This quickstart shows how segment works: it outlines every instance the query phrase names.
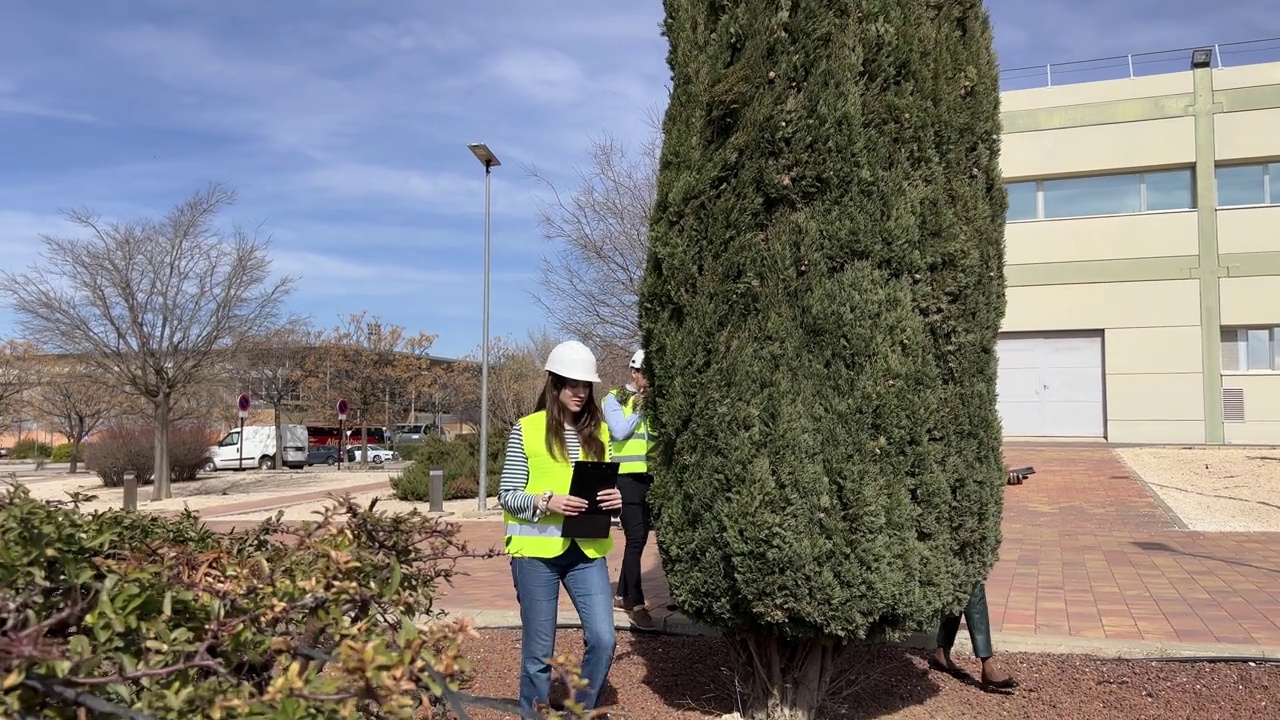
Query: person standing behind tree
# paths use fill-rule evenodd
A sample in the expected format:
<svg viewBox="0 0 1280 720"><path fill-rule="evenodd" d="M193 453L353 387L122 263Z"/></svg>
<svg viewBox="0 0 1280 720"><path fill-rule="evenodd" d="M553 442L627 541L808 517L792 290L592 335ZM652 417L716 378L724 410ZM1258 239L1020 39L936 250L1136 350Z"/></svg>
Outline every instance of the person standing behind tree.
<svg viewBox="0 0 1280 720"><path fill-rule="evenodd" d="M619 465L618 487L622 496L621 523L625 538L624 554L614 602L616 607L626 612L635 628L651 631L657 626L646 605L641 582L641 560L651 529L651 517L647 494L653 478L648 472L647 461L651 443L644 405L648 382L643 370L644 350L634 353L629 365L632 382L607 394L603 402L603 415L611 437L613 458Z"/></svg>

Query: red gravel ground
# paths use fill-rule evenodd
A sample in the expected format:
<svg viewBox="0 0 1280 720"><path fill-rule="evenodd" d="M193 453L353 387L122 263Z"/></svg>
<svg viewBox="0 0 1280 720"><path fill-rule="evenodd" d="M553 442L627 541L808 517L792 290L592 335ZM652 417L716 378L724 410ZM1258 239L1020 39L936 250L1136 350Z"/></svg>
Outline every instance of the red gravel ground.
<svg viewBox="0 0 1280 720"><path fill-rule="evenodd" d="M986 692L975 684L928 670L923 652L889 647L864 650L848 660L840 698L825 716L831 718L895 718L906 720L953 718L1015 718L1041 720L1144 719L1230 720L1280 717L1280 666L1242 663L1160 663L1108 660L1075 655L1002 654L998 657L1021 685L1009 694ZM618 633L618 648L605 697L612 719L665 720L714 717L735 711L734 682L726 664L726 648L720 639ZM484 630L480 638L468 639L464 649L475 665L475 677L466 691L482 697L515 699L520 639L517 631ZM581 632L560 630L556 649L581 656ZM471 712L473 720L515 719L516 715L482 708ZM979 664L973 658L957 656L956 662L977 676Z"/></svg>

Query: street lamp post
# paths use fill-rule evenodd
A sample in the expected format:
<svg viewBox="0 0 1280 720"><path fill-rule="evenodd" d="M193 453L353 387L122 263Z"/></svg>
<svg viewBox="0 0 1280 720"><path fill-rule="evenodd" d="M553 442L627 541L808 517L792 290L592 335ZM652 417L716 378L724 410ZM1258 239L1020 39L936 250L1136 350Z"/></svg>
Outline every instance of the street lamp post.
<svg viewBox="0 0 1280 720"><path fill-rule="evenodd" d="M481 386L481 413L480 424L478 488L477 509L483 513L487 508L488 448L489 422L488 400L489 360L490 247L491 203L491 169L502 164L485 143L472 143L467 146L485 168L484 252L483 269L483 311Z"/></svg>

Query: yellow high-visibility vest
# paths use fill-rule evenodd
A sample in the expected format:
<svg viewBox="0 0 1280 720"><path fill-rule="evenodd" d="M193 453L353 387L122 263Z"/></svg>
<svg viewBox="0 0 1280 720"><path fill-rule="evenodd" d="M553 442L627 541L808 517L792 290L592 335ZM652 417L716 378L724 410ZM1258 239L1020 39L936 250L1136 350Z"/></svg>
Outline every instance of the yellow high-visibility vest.
<svg viewBox="0 0 1280 720"><path fill-rule="evenodd" d="M642 419L636 426L632 434L626 439L614 441L612 445L613 461L620 463L619 474L647 473L647 459L650 447L650 437L647 419ZM632 395L624 404L620 402L624 416L629 416L636 412L636 396ZM615 389L608 394L619 400L619 390Z"/></svg>
<svg viewBox="0 0 1280 720"><path fill-rule="evenodd" d="M545 410L520 418L523 450L530 468L526 491L539 497L548 490L558 495L569 495L572 475L572 465L567 459L553 458L546 448L547 418ZM545 515L536 523L529 522L504 511L506 553L515 557L554 558L569 549L571 539L562 537L563 516L552 512ZM574 539L588 558L604 557L613 547L612 536L601 539ZM605 447L606 461L611 460L609 432L605 424L601 422L600 437Z"/></svg>

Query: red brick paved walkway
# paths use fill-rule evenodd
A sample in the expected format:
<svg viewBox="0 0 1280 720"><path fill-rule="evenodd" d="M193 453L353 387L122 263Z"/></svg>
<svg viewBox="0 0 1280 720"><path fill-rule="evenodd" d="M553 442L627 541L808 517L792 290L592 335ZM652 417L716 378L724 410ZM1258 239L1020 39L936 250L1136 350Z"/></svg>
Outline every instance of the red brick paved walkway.
<svg viewBox="0 0 1280 720"><path fill-rule="evenodd" d="M1248 644L1280 648L1280 533L1204 533L1179 530L1119 460L1106 448L1016 446L1005 451L1011 465L1035 465L1037 473L1020 486L1007 487L1002 555L987 582L994 631L1012 634L1148 641ZM517 610L506 559L467 562L463 570L469 574L442 598L442 607L458 610ZM651 605L663 606L670 601L654 545L646 552L645 588ZM463 533L477 547L500 546L503 537L500 522L464 522ZM621 560L622 536L617 530L617 541L609 562L615 578ZM572 609L565 597L561 610Z"/></svg>

